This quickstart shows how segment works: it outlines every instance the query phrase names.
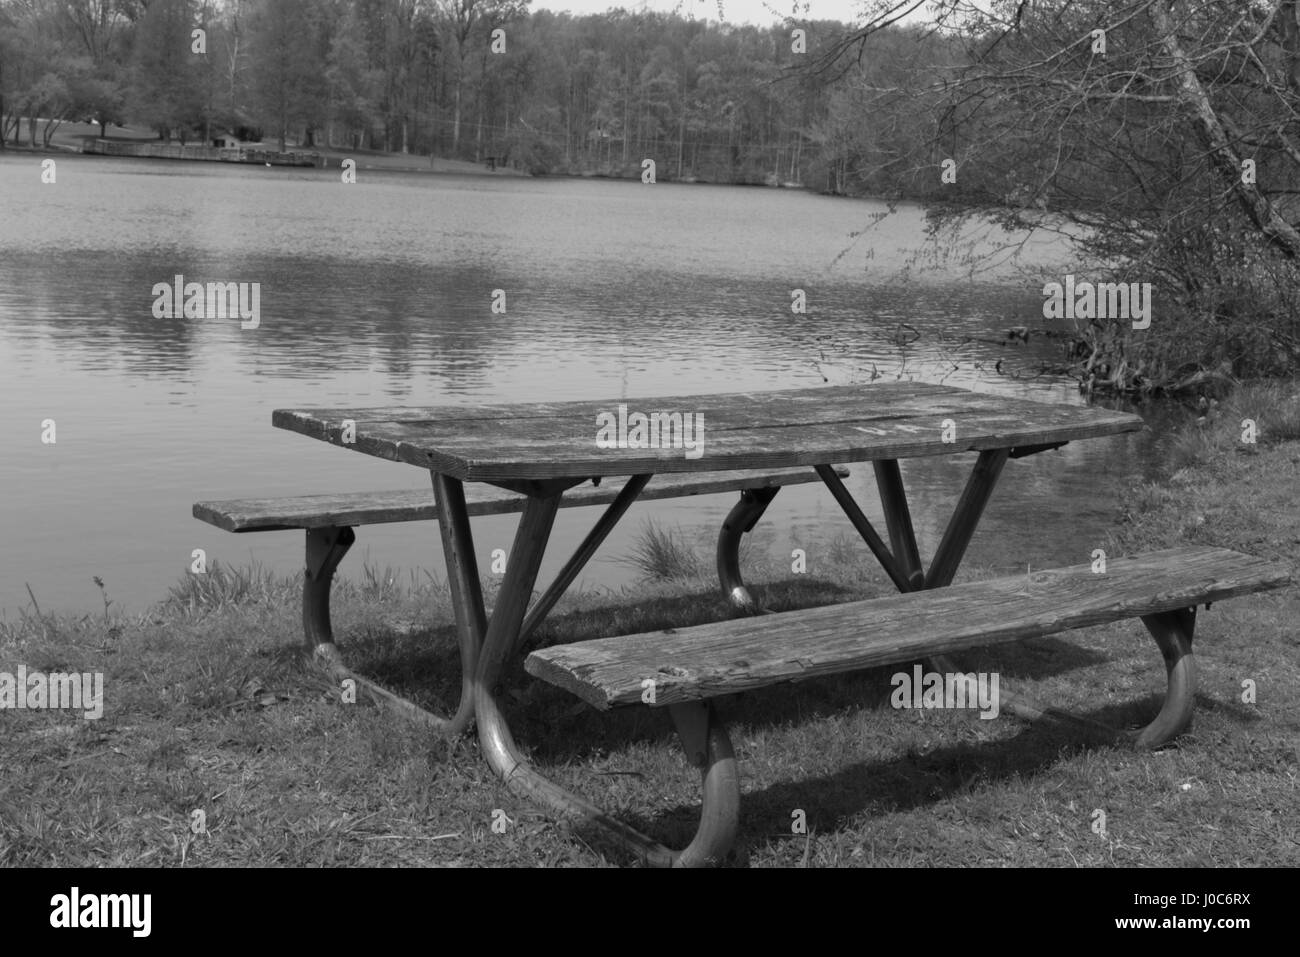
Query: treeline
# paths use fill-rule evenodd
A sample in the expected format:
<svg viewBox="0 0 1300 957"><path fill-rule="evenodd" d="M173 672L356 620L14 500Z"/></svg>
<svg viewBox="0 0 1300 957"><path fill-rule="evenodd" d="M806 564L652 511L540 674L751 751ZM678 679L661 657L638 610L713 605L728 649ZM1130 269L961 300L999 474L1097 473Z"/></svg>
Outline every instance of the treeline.
<svg viewBox="0 0 1300 957"><path fill-rule="evenodd" d="M803 69L848 29L837 22L804 22L760 28L623 10L582 17L527 10L523 0L0 0L0 135L9 142L48 143L61 122L94 117L101 125L132 123L153 128L163 140L206 141L223 132L312 148L368 149L481 160L490 156L534 173L599 171L628 175L650 156L662 178L761 183L796 182L832 192L898 191L915 164L899 125L921 142L925 117L889 117L874 131L856 90L894 68L907 72L946 56L943 41L902 30L874 41L876 56L834 82ZM891 173L859 161L871 149L890 151L899 160ZM872 143L887 129L891 143Z"/></svg>

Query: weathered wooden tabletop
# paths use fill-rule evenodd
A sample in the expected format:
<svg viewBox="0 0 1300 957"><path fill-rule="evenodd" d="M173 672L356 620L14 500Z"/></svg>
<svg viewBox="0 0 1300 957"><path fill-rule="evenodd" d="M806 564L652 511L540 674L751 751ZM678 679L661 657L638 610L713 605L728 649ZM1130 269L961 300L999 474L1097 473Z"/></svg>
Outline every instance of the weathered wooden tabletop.
<svg viewBox="0 0 1300 957"><path fill-rule="evenodd" d="M879 384L763 392L453 407L275 410L273 425L389 460L405 462L465 481L511 481L819 465L952 454L965 451L1036 446L1144 429L1139 416L1102 408L1042 403L923 383ZM680 413L697 426L702 423L700 455L683 447L601 448L596 444L600 427L619 417L622 405L626 414Z"/></svg>

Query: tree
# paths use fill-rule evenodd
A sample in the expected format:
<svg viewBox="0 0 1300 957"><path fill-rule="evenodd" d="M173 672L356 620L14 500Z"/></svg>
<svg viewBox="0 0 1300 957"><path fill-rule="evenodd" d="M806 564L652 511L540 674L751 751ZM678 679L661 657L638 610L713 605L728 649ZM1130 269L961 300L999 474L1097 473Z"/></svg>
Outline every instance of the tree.
<svg viewBox="0 0 1300 957"><path fill-rule="evenodd" d="M17 25L9 10L0 6L0 150L5 150L8 131L9 108L12 101L14 89L14 78L20 54L15 43Z"/></svg>
<svg viewBox="0 0 1300 957"><path fill-rule="evenodd" d="M131 22L123 10L124 5L116 0L60 0L59 9L77 48L89 59L90 65L79 81L79 95L86 113L97 120L102 130L106 131L110 123L122 123L129 79L123 65L130 51Z"/></svg>
<svg viewBox="0 0 1300 957"><path fill-rule="evenodd" d="M152 0L136 28L131 85L131 94L135 115L159 133L160 139L169 140L174 131L185 137L196 121L201 123L202 100L197 69L198 59L192 48L192 31L198 22L198 9L194 0Z"/></svg>
<svg viewBox="0 0 1300 957"><path fill-rule="evenodd" d="M1136 338L1112 317L1090 319L1082 331L1093 345L1084 369L1095 383L1118 389L1172 388L1212 368L1258 375L1284 371L1300 362L1300 204L1300 141L1293 120L1300 110L1300 11L1296 0L1225 4L1162 0L942 0L935 27L964 43L962 60L913 93L940 104L931 155L956 158L959 174L950 205L934 215L935 224L951 226L972 215L992 215L1010 229L1033 229L1064 222L1085 266L1121 281L1151 281L1162 304L1156 329ZM880 25L876 21L848 36L815 65L818 70L842 72Z"/></svg>
<svg viewBox="0 0 1300 957"><path fill-rule="evenodd" d="M444 45L453 51L453 133L452 152L459 156L462 118L462 104L467 64L471 51L471 39L481 41L484 45L480 58L481 64L492 29L522 16L529 0L436 0L445 31L450 35L451 43Z"/></svg>
<svg viewBox="0 0 1300 957"><path fill-rule="evenodd" d="M286 149L290 127L302 126L304 139L308 128L318 124L324 112L324 93L318 80L319 68L316 54L320 22L318 8L309 0L258 0L251 7L247 28L251 69L252 105L259 122L276 135L281 152Z"/></svg>
<svg viewBox="0 0 1300 957"><path fill-rule="evenodd" d="M331 40L324 77L328 90L330 127L327 133L327 144L333 146L333 123L341 125L345 133L347 146L357 148L369 125L374 106L375 74L368 69L362 27L354 7L347 6Z"/></svg>

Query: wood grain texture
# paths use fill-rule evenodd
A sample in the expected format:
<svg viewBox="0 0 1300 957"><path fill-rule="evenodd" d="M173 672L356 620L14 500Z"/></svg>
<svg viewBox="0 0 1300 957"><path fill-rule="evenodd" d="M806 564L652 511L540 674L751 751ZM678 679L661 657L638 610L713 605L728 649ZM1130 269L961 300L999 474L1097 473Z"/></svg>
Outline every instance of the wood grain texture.
<svg viewBox="0 0 1300 957"><path fill-rule="evenodd" d="M950 454L963 451L1033 446L1144 429L1139 416L1102 408L1048 404L923 383L882 383L869 385L750 393L616 399L597 401L456 407L275 410L273 425L369 454L449 474L466 481L486 481L789 467ZM617 413L621 403L631 413L680 413L704 417L702 456L689 459L684 448L597 448L598 414ZM344 420L355 422L356 443L342 443ZM943 420L955 423L955 441L943 442Z"/></svg>
<svg viewBox="0 0 1300 957"><path fill-rule="evenodd" d="M232 532L244 532L337 526L352 526L437 519L432 489L419 489L270 498L255 498L194 503L193 517ZM637 500L650 500L818 482L819 478L811 468L799 468L671 475L655 475ZM470 485L464 489L469 516L522 512L527 496L490 486ZM594 486L585 486L564 492L560 507L576 507L612 503L626 481L617 479ZM848 469L839 469L840 474L847 477Z"/></svg>
<svg viewBox="0 0 1300 957"><path fill-rule="evenodd" d="M599 709L640 703L644 679L655 681L656 707L836 673L916 660L927 655L1038 636L1186 607L1282 586L1291 581L1288 568L1226 549L1194 547L1165 550L1109 561L1107 574L1094 574L1088 564L871 600L552 647L532 652L524 664L529 673L568 690Z"/></svg>

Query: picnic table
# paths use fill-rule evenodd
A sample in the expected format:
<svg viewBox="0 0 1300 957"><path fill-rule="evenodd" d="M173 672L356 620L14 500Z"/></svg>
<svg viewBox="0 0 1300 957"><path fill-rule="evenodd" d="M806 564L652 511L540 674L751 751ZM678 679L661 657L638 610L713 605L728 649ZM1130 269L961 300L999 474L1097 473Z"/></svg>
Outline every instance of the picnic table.
<svg viewBox="0 0 1300 957"><path fill-rule="evenodd" d="M1217 549L1133 561L1121 578L1098 584L1077 568L1046 574L1044 594L1024 595L993 582L949 587L1006 462L1074 442L1144 429L1137 415L1103 408L1049 404L931 384L895 383L780 391L456 407L276 410L272 424L330 443L430 471L463 667L461 705L441 729L453 734L475 723L483 755L513 790L547 806L564 819L588 824L650 864L714 864L729 852L737 831L740 795L734 755L712 699L729 692L901 660L917 660L997 640L1010 640L1132 616L1142 617L1164 654L1170 690L1159 717L1141 733L1145 745L1163 742L1187 724L1194 690L1188 605L1279 585L1287 576L1248 557ZM517 747L496 691L503 666L521 652L521 639L537 622L528 605L563 493L586 482L632 475L598 524L611 526L654 474L801 468L814 469L901 594L864 603L754 617L645 636L625 636L545 649L528 656L527 671L572 691L599 708L641 703L647 673L673 719L689 760L700 767L704 797L700 829L686 850L672 852L550 781L530 765ZM899 460L976 452L973 467L928 567L920 561ZM485 612L466 500L465 483L485 483L527 496L492 615ZM740 612L759 613L730 551L771 499L761 490L746 491L718 547L723 587ZM886 521L885 537L878 533L846 487L836 466L871 461ZM337 658L331 635L321 637L317 653ZM696 426L696 448L682 433L683 424ZM646 424L653 419L660 426L652 448ZM617 422L617 441L610 442L609 423Z"/></svg>

